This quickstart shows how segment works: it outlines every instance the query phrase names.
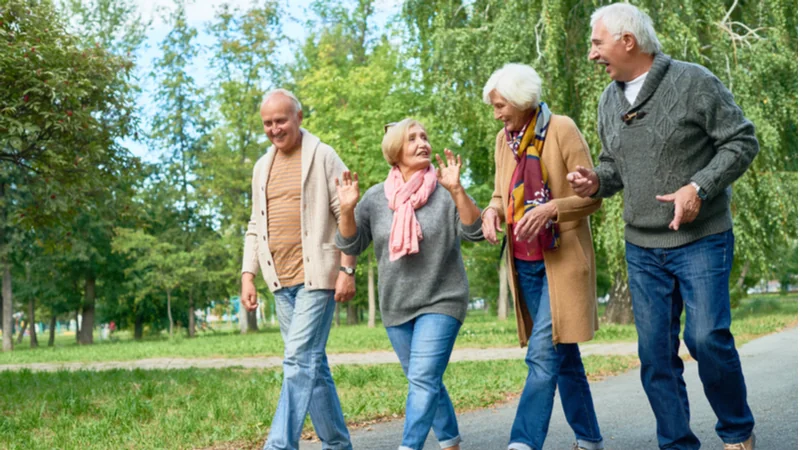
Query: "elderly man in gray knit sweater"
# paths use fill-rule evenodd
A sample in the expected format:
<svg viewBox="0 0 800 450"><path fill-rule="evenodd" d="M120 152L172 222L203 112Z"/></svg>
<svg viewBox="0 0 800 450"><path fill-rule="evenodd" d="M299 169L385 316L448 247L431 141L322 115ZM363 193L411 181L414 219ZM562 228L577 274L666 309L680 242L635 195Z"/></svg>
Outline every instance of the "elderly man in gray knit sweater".
<svg viewBox="0 0 800 450"><path fill-rule="evenodd" d="M700 442L690 428L688 400L683 375L683 362L678 355L681 311L686 307L684 340L698 368L706 396L718 419L716 429L725 450L750 450L754 448L754 420L746 398L746 386L730 327L731 319L728 283L732 264L734 243L730 205L732 183L745 172L759 150L753 124L745 118L729 90L705 67L672 59L663 53L649 17L630 4L615 4L598 9L593 15L590 59L604 66L612 81L601 96L598 112L598 130L603 147L595 170L579 167L567 177L576 193L585 197L609 197L623 189L626 251L630 289L639 341L642 383L656 418L658 444L661 449L700 449Z"/></svg>

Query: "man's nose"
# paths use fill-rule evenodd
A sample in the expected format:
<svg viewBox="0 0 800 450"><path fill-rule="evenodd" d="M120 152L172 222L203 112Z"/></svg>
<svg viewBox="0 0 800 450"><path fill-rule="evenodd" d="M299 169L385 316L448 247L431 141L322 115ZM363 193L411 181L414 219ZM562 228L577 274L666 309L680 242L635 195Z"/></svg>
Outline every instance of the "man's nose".
<svg viewBox="0 0 800 450"><path fill-rule="evenodd" d="M590 49L590 50L588 54L588 59L591 60L595 60L599 58L599 53L594 49Z"/></svg>

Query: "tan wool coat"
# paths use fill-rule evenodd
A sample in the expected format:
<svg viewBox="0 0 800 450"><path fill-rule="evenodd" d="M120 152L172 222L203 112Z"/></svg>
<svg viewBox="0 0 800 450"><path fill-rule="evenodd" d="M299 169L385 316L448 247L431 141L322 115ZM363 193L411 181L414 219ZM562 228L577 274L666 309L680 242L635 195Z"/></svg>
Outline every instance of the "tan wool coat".
<svg viewBox="0 0 800 450"><path fill-rule="evenodd" d="M304 284L307 290L324 289L334 289L339 270L341 253L334 243L340 211L335 181L347 168L333 149L305 129L302 129L301 168L301 222L297 227L297 232L301 234L304 272L305 276ZM282 286L278 278L269 244L267 221L268 214L265 190L276 150L271 146L255 165L252 180L252 205L251 216L245 237L242 271L257 274L259 267L269 288L272 292L287 286Z"/></svg>
<svg viewBox="0 0 800 450"><path fill-rule="evenodd" d="M597 314L595 258L588 216L601 207L601 199L582 199L575 195L566 179L567 174L579 165L590 168L592 163L588 145L572 119L566 116L552 115L541 159L547 170L554 203L557 207L561 241L557 250L544 252L545 267L548 284L552 317L552 343L575 343L591 340L599 326ZM505 134L502 130L497 134L495 156L496 167L494 192L489 207L496 209L501 220L505 223L505 212L509 199L509 187L517 162L506 141ZM516 309L519 344L524 347L530 338L533 322L522 297L514 264L513 251L506 251L509 281Z"/></svg>

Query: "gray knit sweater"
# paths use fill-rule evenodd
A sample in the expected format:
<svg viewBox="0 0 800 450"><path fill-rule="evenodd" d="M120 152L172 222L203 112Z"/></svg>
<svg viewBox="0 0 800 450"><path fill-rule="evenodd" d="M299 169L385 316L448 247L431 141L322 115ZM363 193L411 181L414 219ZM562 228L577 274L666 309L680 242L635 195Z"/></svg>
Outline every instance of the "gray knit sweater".
<svg viewBox="0 0 800 450"><path fill-rule="evenodd" d="M732 229L730 206L732 183L745 172L759 150L753 124L743 116L730 91L708 69L695 64L674 60L660 52L656 57L643 86L632 106L624 97L624 83L612 82L603 92L598 109L598 130L603 146L595 171L601 183L596 197L609 197L624 188L624 203L625 239L632 244L649 248L672 248L692 242L709 235ZM660 203L655 196L674 192L694 180L707 195L697 218L691 223L681 225L677 232L667 228L674 215L673 203ZM637 115L626 124L621 117L633 113Z"/></svg>
<svg viewBox="0 0 800 450"><path fill-rule="evenodd" d="M419 243L420 253L403 256L392 263L389 259L389 237L394 213L389 207L382 183L369 188L355 209L357 234L346 240L337 231L336 244L345 254L356 255L364 251L374 240L374 249L378 264L378 284L380 309L383 323L386 327L400 325L424 313L438 313L451 316L463 323L470 294L460 246L461 238L475 242L483 239L480 217L474 224L466 226L461 223L456 206L449 192L438 184L425 205L414 211L422 229L423 238Z"/></svg>

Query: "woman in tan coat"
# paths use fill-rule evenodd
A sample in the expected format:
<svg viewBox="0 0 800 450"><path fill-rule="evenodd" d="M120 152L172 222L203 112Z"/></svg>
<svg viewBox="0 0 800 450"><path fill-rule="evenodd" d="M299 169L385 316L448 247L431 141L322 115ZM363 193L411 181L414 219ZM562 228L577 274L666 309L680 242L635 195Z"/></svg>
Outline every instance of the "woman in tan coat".
<svg viewBox="0 0 800 450"><path fill-rule="evenodd" d="M491 76L483 90L483 100L493 106L495 118L504 122L504 129L497 134L495 154L496 170L493 198L483 214L483 232L487 240L497 244L497 231L506 231L509 281L515 302L520 346L528 345L526 360L529 370L513 425L508 450L540 450L544 443L552 411L556 386L560 393L565 415L577 439L572 449L598 450L604 447L577 342L589 341L598 327L597 321L594 254L588 216L600 207L600 201L576 197L565 176L577 166L592 167L587 144L572 120L568 117L551 114L546 104L540 101L541 79L532 67L519 64L508 64Z"/></svg>

